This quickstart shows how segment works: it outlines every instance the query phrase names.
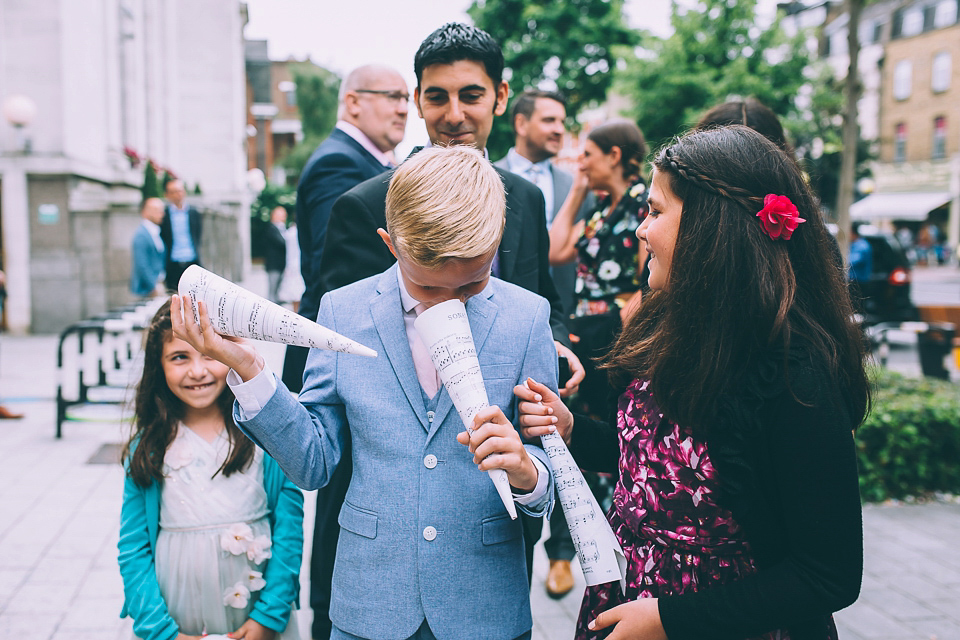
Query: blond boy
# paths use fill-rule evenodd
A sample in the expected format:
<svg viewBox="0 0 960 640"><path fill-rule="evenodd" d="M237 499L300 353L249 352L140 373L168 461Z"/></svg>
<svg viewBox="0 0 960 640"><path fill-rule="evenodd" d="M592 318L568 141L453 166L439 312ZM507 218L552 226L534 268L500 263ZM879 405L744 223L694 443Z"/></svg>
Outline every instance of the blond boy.
<svg viewBox="0 0 960 640"><path fill-rule="evenodd" d="M193 324L191 312L174 329L199 350L231 366L230 382L238 399L236 418L246 432L275 458L294 483L308 489L326 484L348 440L352 443L353 474L339 521L341 527L330 608L333 638L529 638L532 624L520 520L511 520L485 470L505 469L519 509L538 517L552 510L553 487L546 456L539 448L523 444L511 421L516 417L513 388L531 376L556 389L556 353L548 322L550 308L544 298L489 276L503 230L505 199L500 177L475 149L455 147L426 149L404 163L393 175L387 197L387 229L377 231L398 262L381 274L328 293L321 302L318 322L378 351L377 360L313 349L308 359L304 387L297 403L250 346L216 336L201 306L201 325ZM477 414L473 436L468 436L447 392L439 387L432 367L420 363L426 355L412 325L418 311L451 298L464 299L491 407ZM174 318L181 302L175 298Z"/></svg>

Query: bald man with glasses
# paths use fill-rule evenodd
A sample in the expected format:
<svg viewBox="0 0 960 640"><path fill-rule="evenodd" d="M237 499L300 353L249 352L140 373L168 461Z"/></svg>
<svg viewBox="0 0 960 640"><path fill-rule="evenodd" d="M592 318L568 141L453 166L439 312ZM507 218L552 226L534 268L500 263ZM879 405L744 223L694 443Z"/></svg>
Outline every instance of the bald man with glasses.
<svg viewBox="0 0 960 640"><path fill-rule="evenodd" d="M353 70L340 85L338 121L330 135L314 152L303 169L297 188L296 218L301 256L301 272L306 286L298 313L312 320L316 320L321 294L318 275L331 209L338 197L353 187L384 172L394 165L393 151L404 137L410 95L405 81L395 69L379 65L366 65ZM310 604L314 613L313 638L328 638L330 630L329 613L330 585L334 559L330 549L335 549L339 529L335 518L327 517L327 503L340 505L349 482L352 464L341 464L327 486L318 492L310 576ZM300 391L308 349L300 347L287 347L282 380L291 391Z"/></svg>

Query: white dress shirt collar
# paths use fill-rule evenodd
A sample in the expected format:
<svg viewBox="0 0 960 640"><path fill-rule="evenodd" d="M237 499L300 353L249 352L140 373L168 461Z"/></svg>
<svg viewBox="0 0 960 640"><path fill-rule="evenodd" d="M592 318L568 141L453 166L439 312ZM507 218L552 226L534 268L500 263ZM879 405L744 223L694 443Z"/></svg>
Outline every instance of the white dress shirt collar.
<svg viewBox="0 0 960 640"><path fill-rule="evenodd" d="M364 132L354 125L340 119L335 126L356 141L385 167L393 164L393 159L377 147Z"/></svg>

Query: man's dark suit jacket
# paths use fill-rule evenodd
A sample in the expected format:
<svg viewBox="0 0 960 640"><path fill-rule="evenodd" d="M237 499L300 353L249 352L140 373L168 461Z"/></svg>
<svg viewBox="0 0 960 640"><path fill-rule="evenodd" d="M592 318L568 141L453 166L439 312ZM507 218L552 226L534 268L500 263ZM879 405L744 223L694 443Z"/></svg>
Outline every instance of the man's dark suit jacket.
<svg viewBox="0 0 960 640"><path fill-rule="evenodd" d="M264 265L266 271L282 272L285 268L286 264L286 241L283 234L275 223L271 222L266 227L265 231L264 254Z"/></svg>
<svg viewBox="0 0 960 640"><path fill-rule="evenodd" d="M305 166L298 184L296 210L296 217L301 254L301 270L306 286L299 311L302 316L315 320L319 307L320 298L327 289L320 289L318 279L330 214L335 201L345 192L368 179L383 173L387 169L378 160L351 137L339 129L334 129L329 136L315 151Z"/></svg>
<svg viewBox="0 0 960 640"><path fill-rule="evenodd" d="M396 260L376 233L377 228L386 228L385 201L391 172L366 181L347 192L335 203L330 219L326 244L320 267L319 286L324 293L383 271ZM543 195L536 186L519 176L497 168L506 190L506 224L499 252L499 277L544 297L551 303L551 325L555 339L569 346L569 332L564 323L560 300L549 272L548 258L549 240L545 219Z"/></svg>
<svg viewBox="0 0 960 640"><path fill-rule="evenodd" d="M202 217L198 210L193 206L187 205L187 211L188 215L190 236L193 243L196 256L196 262L201 263L200 255L202 231ZM166 213L160 226L160 234L165 246L165 264L169 266L173 241L171 221L171 205L167 204L165 208Z"/></svg>

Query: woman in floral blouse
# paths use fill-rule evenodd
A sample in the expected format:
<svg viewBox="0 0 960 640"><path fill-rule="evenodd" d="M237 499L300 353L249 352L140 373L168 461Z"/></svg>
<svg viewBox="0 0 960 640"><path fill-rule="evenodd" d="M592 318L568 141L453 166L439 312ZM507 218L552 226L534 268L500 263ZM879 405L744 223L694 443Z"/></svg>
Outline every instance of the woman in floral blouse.
<svg viewBox="0 0 960 640"><path fill-rule="evenodd" d="M575 290L575 308L569 328L579 339L573 349L585 367L586 376L572 405L581 412L603 416L615 400L605 376L596 371L592 359L603 355L618 334L623 322L639 303L641 285L646 279L644 268L646 255L634 233L647 214L647 187L641 175L641 167L647 151L643 134L632 121L616 121L601 125L590 132L579 160L579 168L572 188L550 227L550 264L558 265L578 260ZM595 209L585 220L575 223L575 217L590 190L605 192Z"/></svg>

